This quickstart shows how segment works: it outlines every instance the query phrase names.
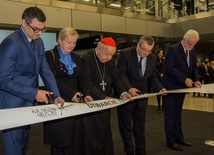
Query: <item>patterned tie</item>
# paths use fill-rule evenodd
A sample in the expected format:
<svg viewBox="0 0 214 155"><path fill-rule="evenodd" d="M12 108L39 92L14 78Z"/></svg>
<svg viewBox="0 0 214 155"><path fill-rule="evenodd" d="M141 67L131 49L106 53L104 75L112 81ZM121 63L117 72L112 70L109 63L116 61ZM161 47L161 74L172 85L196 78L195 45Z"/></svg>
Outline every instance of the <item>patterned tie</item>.
<svg viewBox="0 0 214 155"><path fill-rule="evenodd" d="M142 65L141 61L142 63L142 59L141 57L139 63L138 61L139 68L140 78L142 78L143 77L142 72Z"/></svg>

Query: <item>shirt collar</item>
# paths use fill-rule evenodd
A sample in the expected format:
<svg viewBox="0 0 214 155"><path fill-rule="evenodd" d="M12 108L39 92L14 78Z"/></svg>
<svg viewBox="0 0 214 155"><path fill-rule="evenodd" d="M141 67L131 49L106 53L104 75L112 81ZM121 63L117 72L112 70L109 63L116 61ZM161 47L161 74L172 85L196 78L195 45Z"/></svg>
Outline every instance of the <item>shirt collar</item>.
<svg viewBox="0 0 214 155"><path fill-rule="evenodd" d="M31 41L33 40L29 38L26 34L22 26L21 27L21 28L23 32L27 38L30 43Z"/></svg>
<svg viewBox="0 0 214 155"><path fill-rule="evenodd" d="M138 59L139 62L141 58L142 59L147 60L147 57L143 57L145 58L141 57L136 51Z"/></svg>
<svg viewBox="0 0 214 155"><path fill-rule="evenodd" d="M183 49L185 54L186 52L186 50L184 46L182 40L181 42Z"/></svg>

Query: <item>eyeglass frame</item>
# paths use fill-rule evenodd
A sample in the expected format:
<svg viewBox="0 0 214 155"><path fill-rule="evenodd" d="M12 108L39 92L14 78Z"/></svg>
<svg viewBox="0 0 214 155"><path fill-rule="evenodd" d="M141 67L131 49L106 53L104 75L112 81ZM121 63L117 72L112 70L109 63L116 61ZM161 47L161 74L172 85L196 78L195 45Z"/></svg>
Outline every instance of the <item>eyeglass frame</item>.
<svg viewBox="0 0 214 155"><path fill-rule="evenodd" d="M140 43L139 43L141 50L149 53L152 51L150 50L148 50L142 47Z"/></svg>
<svg viewBox="0 0 214 155"><path fill-rule="evenodd" d="M40 31L43 32L44 32L48 29L46 27L42 29L37 28L33 28L26 20L27 25L35 32L33 33L39 33Z"/></svg>

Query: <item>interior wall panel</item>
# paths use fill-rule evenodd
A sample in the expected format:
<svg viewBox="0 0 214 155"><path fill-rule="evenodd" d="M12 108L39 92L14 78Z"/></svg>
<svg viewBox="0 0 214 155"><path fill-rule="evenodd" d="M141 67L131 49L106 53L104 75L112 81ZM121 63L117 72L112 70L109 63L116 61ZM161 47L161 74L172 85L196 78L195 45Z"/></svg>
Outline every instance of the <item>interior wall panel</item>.
<svg viewBox="0 0 214 155"><path fill-rule="evenodd" d="M164 37L165 35L164 23L157 22L147 21L147 35L160 37Z"/></svg>
<svg viewBox="0 0 214 155"><path fill-rule="evenodd" d="M205 18L198 20L194 20L192 21L193 29L199 30L197 31L201 34L213 33L214 31L214 24L213 26L214 22L213 23L214 19L214 16L206 18Z"/></svg>
<svg viewBox="0 0 214 155"><path fill-rule="evenodd" d="M174 24L173 25L173 36L176 37L183 37L183 36L187 31L188 30L192 28L193 26L192 25L192 21L183 21L185 22L181 22Z"/></svg>
<svg viewBox="0 0 214 155"><path fill-rule="evenodd" d="M164 36L168 38L172 38L173 36L173 26L170 24L165 23L164 26L164 33L165 35Z"/></svg>
<svg viewBox="0 0 214 155"><path fill-rule="evenodd" d="M214 16L210 16L212 17L208 17L199 19L195 19L188 21L181 21L177 23L174 23L173 26L173 35L176 39L176 37L181 37L185 34L187 30L192 29L193 29L199 32L199 34L205 34L214 33L213 20L214 22Z"/></svg>
<svg viewBox="0 0 214 155"><path fill-rule="evenodd" d="M0 24L6 24L19 25L21 24L22 14L25 9L31 6L35 6L34 5L25 3L13 2L6 1L2 0L0 0L0 7L1 5L0 14Z"/></svg>
<svg viewBox="0 0 214 155"><path fill-rule="evenodd" d="M125 17L116 16L103 14L101 16L102 31L105 32L109 32L122 33L126 33L126 28Z"/></svg>
<svg viewBox="0 0 214 155"><path fill-rule="evenodd" d="M73 26L78 29L84 30L106 32L118 33L131 34L145 34L160 37L169 37L173 38L182 37L187 30L191 28L198 30L199 34L203 34L214 33L213 23L214 19L214 12L210 11L205 13L196 14L191 16L187 16L170 20L165 23L160 22L156 21L151 21L138 18L137 19L131 16L119 16L116 14L112 14L110 15L105 12L98 13L99 8L92 9L93 11L87 7L84 7L84 11L79 9L79 5L74 4L73 8L61 8L58 6L51 6L39 5L47 2L46 1L38 0L39 4L38 6L44 11L47 17L47 27L61 28L67 26ZM16 1L0 0L0 7L1 5L0 14L0 24L1 26L5 24L10 25L20 25L21 19L21 15L26 8L30 6L36 5L32 3L23 3ZM144 27L146 21L146 29L141 29L141 26L137 26L142 24ZM51 3L52 1L47 0Z"/></svg>
<svg viewBox="0 0 214 155"><path fill-rule="evenodd" d="M100 13L94 13L82 11L72 10L72 16L73 26L75 29L86 30L97 31L101 31L101 22Z"/></svg>
<svg viewBox="0 0 214 155"><path fill-rule="evenodd" d="M147 27L146 20L142 20L130 18L126 18L126 33L129 34L141 35L145 35L147 31Z"/></svg>
<svg viewBox="0 0 214 155"><path fill-rule="evenodd" d="M69 9L65 9L52 7L46 6L37 6L41 9L42 9L45 14L47 18L46 25L48 27L57 28L61 28L65 27L72 26L71 19L71 10Z"/></svg>

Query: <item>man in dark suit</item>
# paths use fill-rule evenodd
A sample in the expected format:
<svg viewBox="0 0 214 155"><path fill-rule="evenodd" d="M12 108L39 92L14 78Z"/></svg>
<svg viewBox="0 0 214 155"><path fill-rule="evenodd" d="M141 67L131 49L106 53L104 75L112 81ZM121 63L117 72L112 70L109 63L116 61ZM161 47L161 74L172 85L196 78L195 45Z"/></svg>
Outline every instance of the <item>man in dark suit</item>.
<svg viewBox="0 0 214 155"><path fill-rule="evenodd" d="M209 83L214 83L214 60L211 60L210 63L210 67L208 68L209 78Z"/></svg>
<svg viewBox="0 0 214 155"><path fill-rule="evenodd" d="M209 84L209 72L208 71L210 67L210 62L209 61L205 61L200 67L199 70L201 70L201 76L203 84ZM206 94L204 94L204 97L206 97Z"/></svg>
<svg viewBox="0 0 214 155"><path fill-rule="evenodd" d="M0 109L26 107L34 105L40 102L48 103L47 95L49 96L51 95L54 100L54 103L59 103L64 104L64 100L60 96L56 82L54 77L46 61L44 50L44 45L42 39L39 37L46 28L46 18L42 10L36 7L32 7L25 9L22 15L22 20L21 25L18 30L13 33L5 39L3 41L0 46ZM4 155L24 155L26 150L29 134L30 126L24 126L6 130L3 131ZM41 76L48 91L42 90L38 90L39 87L38 82L38 75ZM31 47L30 41L33 41L33 47Z"/></svg>
<svg viewBox="0 0 214 155"><path fill-rule="evenodd" d="M199 87L202 85L199 81L199 76L196 61L196 52L194 48L199 39L198 31L192 30L188 30L184 36L182 41L169 47L166 53L165 58L165 68L164 75L162 79L162 84L167 90L171 90L185 88L195 86ZM187 146L191 146L191 143L185 141L182 130L181 125L181 116L182 108L185 96L185 93L179 93L175 94L168 94L163 97L164 101L164 109L165 127L165 131L167 143L168 147L175 150L182 150L181 145Z"/></svg>
<svg viewBox="0 0 214 155"><path fill-rule="evenodd" d="M210 67L208 69L209 79L209 83L214 83L214 60L211 60L210 63ZM211 94L208 95L209 98L213 98L213 95Z"/></svg>
<svg viewBox="0 0 214 155"><path fill-rule="evenodd" d="M155 42L153 38L149 36L142 36L137 44L137 47L133 47L122 50L119 57L117 66L121 78L127 90L131 96L136 96L142 93L148 93L148 82L152 87L155 92L161 91L167 91L162 86L159 80L156 75L156 59L155 55L151 54L151 50L153 49ZM148 98L136 100L125 104L118 107L118 115L119 127L120 133L124 143L124 149L127 155L142 155L146 154L145 145L145 116ZM134 135L135 147L132 141L132 133ZM133 128L132 125L132 119L133 121Z"/></svg>

